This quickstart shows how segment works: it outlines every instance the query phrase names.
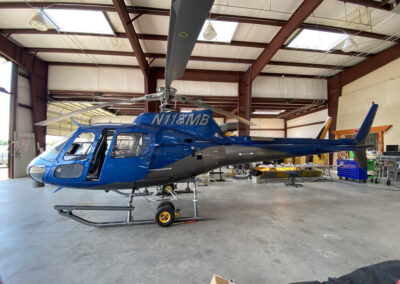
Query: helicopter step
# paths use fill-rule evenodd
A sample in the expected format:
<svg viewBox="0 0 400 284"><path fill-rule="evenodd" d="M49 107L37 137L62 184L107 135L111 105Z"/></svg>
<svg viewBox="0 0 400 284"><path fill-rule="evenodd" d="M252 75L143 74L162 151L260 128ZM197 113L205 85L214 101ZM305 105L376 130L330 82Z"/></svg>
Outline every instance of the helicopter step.
<svg viewBox="0 0 400 284"><path fill-rule="evenodd" d="M161 199L157 207L154 219L136 220L133 219L133 212L136 207L132 205L133 203L134 193L136 189L133 189L130 195L129 206L102 206L80 205L55 205L54 208L60 215L71 219L85 225L96 227L105 227L128 226L138 225L155 224L155 223L162 227L167 227L175 223L190 223L202 220L204 220L204 218L198 216L197 211L197 190L196 185L194 182L193 199L193 217L179 217L180 212L171 201ZM127 219L120 221L96 222L88 220L73 213L73 211L127 211ZM171 189L171 195L176 199L176 193ZM157 192L153 193L153 197L157 196ZM153 198L147 201L155 201Z"/></svg>

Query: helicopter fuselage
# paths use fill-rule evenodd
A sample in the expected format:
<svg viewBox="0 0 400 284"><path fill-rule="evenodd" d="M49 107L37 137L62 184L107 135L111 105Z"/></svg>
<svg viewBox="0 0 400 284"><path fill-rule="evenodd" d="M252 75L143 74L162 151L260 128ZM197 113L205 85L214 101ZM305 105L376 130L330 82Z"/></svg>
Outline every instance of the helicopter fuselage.
<svg viewBox="0 0 400 284"><path fill-rule="evenodd" d="M210 111L199 111L190 113L148 113L140 115L133 124L99 124L88 126L81 126L52 149L41 154L30 163L27 170L30 177L44 183L58 186L88 189L127 189L168 184L190 178L213 169L228 165L278 159L289 157L354 149L355 145L354 141L350 139L331 140L317 139L250 137L229 137L222 134Z"/></svg>

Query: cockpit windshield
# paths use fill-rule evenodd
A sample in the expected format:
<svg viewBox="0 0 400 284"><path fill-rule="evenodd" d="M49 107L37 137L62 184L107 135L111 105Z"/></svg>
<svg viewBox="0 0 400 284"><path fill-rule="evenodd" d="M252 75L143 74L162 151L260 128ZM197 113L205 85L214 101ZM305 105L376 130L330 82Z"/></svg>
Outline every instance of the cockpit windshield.
<svg viewBox="0 0 400 284"><path fill-rule="evenodd" d="M67 136L63 138L59 141L51 148L47 150L40 155L40 158L42 158L49 161L54 161L57 157L59 153L63 150L67 143L75 133L77 131L75 130L67 135Z"/></svg>

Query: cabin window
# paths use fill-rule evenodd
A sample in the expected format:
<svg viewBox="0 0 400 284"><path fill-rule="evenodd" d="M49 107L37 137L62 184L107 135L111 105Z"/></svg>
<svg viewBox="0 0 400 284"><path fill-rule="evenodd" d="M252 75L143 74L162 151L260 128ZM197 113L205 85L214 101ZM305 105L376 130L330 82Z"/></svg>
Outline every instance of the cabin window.
<svg viewBox="0 0 400 284"><path fill-rule="evenodd" d="M111 155L112 158L121 158L136 157L141 155L143 141L142 143L142 134L140 133L121 133L116 137Z"/></svg>
<svg viewBox="0 0 400 284"><path fill-rule="evenodd" d="M95 134L92 132L82 132L77 136L69 147L64 156L64 160L70 161L73 160L85 160L88 156L91 150L93 144L95 140Z"/></svg>

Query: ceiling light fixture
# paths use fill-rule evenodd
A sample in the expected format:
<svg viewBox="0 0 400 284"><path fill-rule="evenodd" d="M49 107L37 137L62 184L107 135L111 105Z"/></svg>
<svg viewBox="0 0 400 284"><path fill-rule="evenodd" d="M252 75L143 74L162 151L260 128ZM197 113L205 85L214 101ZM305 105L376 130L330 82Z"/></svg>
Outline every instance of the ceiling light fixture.
<svg viewBox="0 0 400 284"><path fill-rule="evenodd" d="M35 13L35 14L29 22L32 27L39 31L48 31L49 29L49 28L45 19L43 15L41 10Z"/></svg>
<svg viewBox="0 0 400 284"><path fill-rule="evenodd" d="M213 26L211 21L208 21L208 24L203 34L204 39L208 40L212 40L216 38L217 37L217 33Z"/></svg>
<svg viewBox="0 0 400 284"><path fill-rule="evenodd" d="M343 52L350 52L355 51L355 50L358 46L358 45L354 40L353 36L352 35L347 37L343 44L342 49Z"/></svg>
<svg viewBox="0 0 400 284"><path fill-rule="evenodd" d="M238 22L232 22L216 20L212 20L208 19L204 24L198 38L199 41L206 41L221 42L230 43L238 26Z"/></svg>
<svg viewBox="0 0 400 284"><path fill-rule="evenodd" d="M269 115L278 115L286 111L284 110L255 110L256 111L252 112L252 114Z"/></svg>

